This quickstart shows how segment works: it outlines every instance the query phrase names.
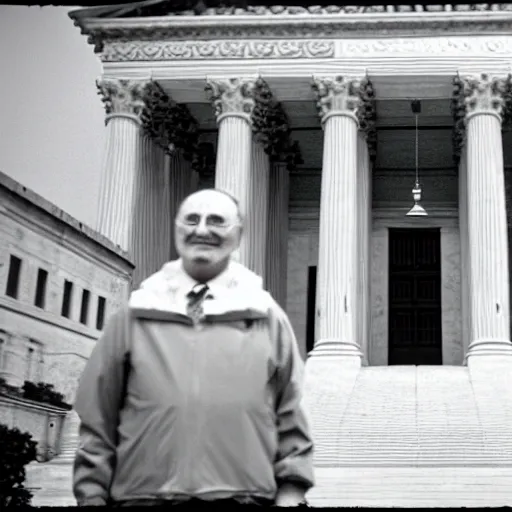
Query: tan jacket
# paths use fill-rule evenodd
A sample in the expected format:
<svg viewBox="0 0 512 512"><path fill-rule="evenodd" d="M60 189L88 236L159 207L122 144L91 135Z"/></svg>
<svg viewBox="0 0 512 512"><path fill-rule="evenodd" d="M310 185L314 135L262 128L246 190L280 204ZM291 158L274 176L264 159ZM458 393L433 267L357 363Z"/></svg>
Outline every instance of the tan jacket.
<svg viewBox="0 0 512 512"><path fill-rule="evenodd" d="M286 314L262 288L260 278L235 261L211 286L213 298L204 302L205 319L195 328L186 313L183 292L184 277L179 260L170 263L143 283L132 295L129 306L111 317L87 364L80 381L75 407L81 419L80 442L74 465L74 493L79 505L115 500L193 497L208 499L249 496L273 499L280 483L292 482L308 489L314 485L311 438L306 418L300 404L303 366L294 335Z"/></svg>

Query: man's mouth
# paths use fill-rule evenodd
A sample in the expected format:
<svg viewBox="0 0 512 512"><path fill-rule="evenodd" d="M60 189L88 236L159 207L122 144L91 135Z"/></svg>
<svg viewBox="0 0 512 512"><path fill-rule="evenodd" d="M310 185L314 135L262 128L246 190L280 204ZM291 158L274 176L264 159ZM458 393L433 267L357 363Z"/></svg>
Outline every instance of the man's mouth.
<svg viewBox="0 0 512 512"><path fill-rule="evenodd" d="M217 247L220 245L216 243L209 241L194 241L190 242L190 245L198 246Z"/></svg>

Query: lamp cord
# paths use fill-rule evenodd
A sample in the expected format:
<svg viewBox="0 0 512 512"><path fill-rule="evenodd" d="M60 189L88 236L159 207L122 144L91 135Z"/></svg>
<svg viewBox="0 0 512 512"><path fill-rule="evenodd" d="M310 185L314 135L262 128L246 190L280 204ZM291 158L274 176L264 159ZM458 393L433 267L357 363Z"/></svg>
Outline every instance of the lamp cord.
<svg viewBox="0 0 512 512"><path fill-rule="evenodd" d="M419 160L418 155L419 151L418 144L418 114L415 114L415 126L416 124L415 131L415 156L416 176L416 185L418 185L419 181L418 162Z"/></svg>

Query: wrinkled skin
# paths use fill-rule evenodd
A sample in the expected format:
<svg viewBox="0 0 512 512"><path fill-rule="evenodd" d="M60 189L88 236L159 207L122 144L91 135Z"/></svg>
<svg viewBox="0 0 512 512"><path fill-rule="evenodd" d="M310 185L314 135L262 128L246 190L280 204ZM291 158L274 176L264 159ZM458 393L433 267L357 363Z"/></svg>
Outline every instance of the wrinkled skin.
<svg viewBox="0 0 512 512"><path fill-rule="evenodd" d="M185 271L192 277L200 282L205 282L214 278L218 275L227 267L232 253L239 247L242 233L241 219L238 207L230 197L216 190L202 190L187 197L181 206L176 218L175 243L177 251L182 260Z"/></svg>

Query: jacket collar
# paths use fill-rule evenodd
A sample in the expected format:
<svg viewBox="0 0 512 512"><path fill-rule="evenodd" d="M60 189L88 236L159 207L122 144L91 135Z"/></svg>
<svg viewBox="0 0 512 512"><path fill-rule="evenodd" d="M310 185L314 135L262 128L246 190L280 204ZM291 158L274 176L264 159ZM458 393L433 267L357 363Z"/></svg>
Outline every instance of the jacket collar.
<svg viewBox="0 0 512 512"><path fill-rule="evenodd" d="M241 264L231 260L225 271L208 283L213 298L204 302L203 307L205 315L211 315L215 316L237 311L244 311L266 317L272 301L270 295L263 288L262 278ZM167 263L157 272L142 282L139 289L132 292L129 303L130 307L134 309L150 309L185 314L186 307L182 297L197 283L183 269L181 258Z"/></svg>

